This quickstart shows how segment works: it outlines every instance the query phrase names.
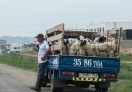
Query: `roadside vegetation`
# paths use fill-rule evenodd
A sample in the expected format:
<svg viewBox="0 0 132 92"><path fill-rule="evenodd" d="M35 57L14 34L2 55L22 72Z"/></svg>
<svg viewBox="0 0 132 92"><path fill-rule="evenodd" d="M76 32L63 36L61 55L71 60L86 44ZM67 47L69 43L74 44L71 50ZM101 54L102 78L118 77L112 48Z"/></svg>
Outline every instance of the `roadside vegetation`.
<svg viewBox="0 0 132 92"><path fill-rule="evenodd" d="M22 54L6 54L4 55L0 55L0 63L9 65L15 67L26 70L34 72L37 72L37 58L31 58L25 59L27 58L21 58L20 55Z"/></svg>
<svg viewBox="0 0 132 92"><path fill-rule="evenodd" d="M122 56L120 57L122 62L121 63L120 67L121 69L118 77L119 81L115 83L111 83L111 87L109 89L110 92L132 92L132 56ZM23 58L19 57L22 56L20 55L25 53L23 53L19 54L21 53L17 54L11 54L1 55L0 58L0 63L9 65L15 67L22 69L29 70L27 71L37 72L37 58L31 58L25 59L27 58ZM37 52L27 52L24 54L28 54L37 55ZM124 63L126 62L131 62L129 63Z"/></svg>
<svg viewBox="0 0 132 92"><path fill-rule="evenodd" d="M121 63L121 69L118 77L119 81L115 83L111 83L111 86L109 90L111 90L113 92L132 92L132 63L126 64L128 63Z"/></svg>
<svg viewBox="0 0 132 92"><path fill-rule="evenodd" d="M39 53L36 51L30 51L26 52L22 52L26 54L37 55Z"/></svg>
<svg viewBox="0 0 132 92"><path fill-rule="evenodd" d="M123 61L131 61L132 63L132 55L130 56L122 55L120 57L122 62Z"/></svg>

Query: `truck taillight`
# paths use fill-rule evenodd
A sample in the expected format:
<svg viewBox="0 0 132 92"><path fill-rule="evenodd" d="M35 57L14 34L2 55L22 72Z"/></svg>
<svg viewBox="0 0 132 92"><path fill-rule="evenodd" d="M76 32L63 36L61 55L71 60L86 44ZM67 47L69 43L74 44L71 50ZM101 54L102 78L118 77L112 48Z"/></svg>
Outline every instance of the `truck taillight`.
<svg viewBox="0 0 132 92"><path fill-rule="evenodd" d="M117 76L114 74L104 74L104 77L107 78L115 78Z"/></svg>
<svg viewBox="0 0 132 92"><path fill-rule="evenodd" d="M62 75L65 76L73 76L74 74L74 72L62 72Z"/></svg>

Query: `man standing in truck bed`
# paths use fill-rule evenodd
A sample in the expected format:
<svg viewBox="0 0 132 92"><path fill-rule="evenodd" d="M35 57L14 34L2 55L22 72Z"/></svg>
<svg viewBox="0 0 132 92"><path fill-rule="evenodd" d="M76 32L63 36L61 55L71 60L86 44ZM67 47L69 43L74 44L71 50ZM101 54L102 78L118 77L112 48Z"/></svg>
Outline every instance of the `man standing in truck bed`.
<svg viewBox="0 0 132 92"><path fill-rule="evenodd" d="M36 85L37 86L33 87L30 88L36 91L40 91L41 90L42 80L43 82L43 77L46 76L46 72L47 62L47 55L50 49L49 50L49 46L47 42L46 41L45 39L44 41L44 35L43 34L39 34L34 38L37 38L37 40L39 43L38 59L38 75Z"/></svg>

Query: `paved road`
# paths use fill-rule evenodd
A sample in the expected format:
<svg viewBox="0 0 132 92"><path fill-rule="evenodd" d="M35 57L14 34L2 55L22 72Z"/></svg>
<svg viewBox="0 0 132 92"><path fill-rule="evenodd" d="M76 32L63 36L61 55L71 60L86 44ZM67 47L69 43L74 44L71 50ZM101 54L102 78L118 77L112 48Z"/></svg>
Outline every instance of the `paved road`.
<svg viewBox="0 0 132 92"><path fill-rule="evenodd" d="M2 73L0 73L0 92L36 92L32 90L30 90L30 88L13 79L7 75ZM91 89L85 88L78 88L74 86L68 86L64 88L64 92L95 92L94 89L90 88ZM49 87L44 88L43 87L41 92L50 92L50 85L47 86Z"/></svg>
<svg viewBox="0 0 132 92"><path fill-rule="evenodd" d="M9 66L8 65L0 64L0 92L35 92L31 90L30 91L29 87L34 85L36 81L37 77L37 73L31 72L24 70ZM78 88L74 86L69 85L71 86L68 86L64 88L64 92L95 92L95 89L93 88ZM44 89L43 87L41 92L50 92L50 86L49 86L45 88ZM111 92L113 91L109 91L107 92Z"/></svg>
<svg viewBox="0 0 132 92"><path fill-rule="evenodd" d="M31 90L28 88L28 87L15 80L8 76L2 73L0 73L0 92L36 92Z"/></svg>
<svg viewBox="0 0 132 92"><path fill-rule="evenodd" d="M19 82L13 79L7 75L2 73L0 73L0 92L36 92L32 90L30 90L30 88ZM79 88L72 86L67 86L66 88L65 86L64 92L96 92L91 90L95 90L94 89L80 88ZM44 88L43 87L41 92L50 92L50 85L47 86L49 87Z"/></svg>

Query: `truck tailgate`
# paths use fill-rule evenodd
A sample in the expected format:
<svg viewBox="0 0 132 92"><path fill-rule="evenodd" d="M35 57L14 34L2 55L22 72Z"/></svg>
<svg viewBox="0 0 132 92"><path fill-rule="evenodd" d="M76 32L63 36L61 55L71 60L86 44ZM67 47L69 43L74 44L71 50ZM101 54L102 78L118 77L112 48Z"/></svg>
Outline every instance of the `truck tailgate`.
<svg viewBox="0 0 132 92"><path fill-rule="evenodd" d="M71 56L61 55L59 61L59 69L63 70L78 71L91 72L89 71L94 72L115 72L115 73L119 72L120 60L119 58L115 58L103 57L99 57L83 56Z"/></svg>

